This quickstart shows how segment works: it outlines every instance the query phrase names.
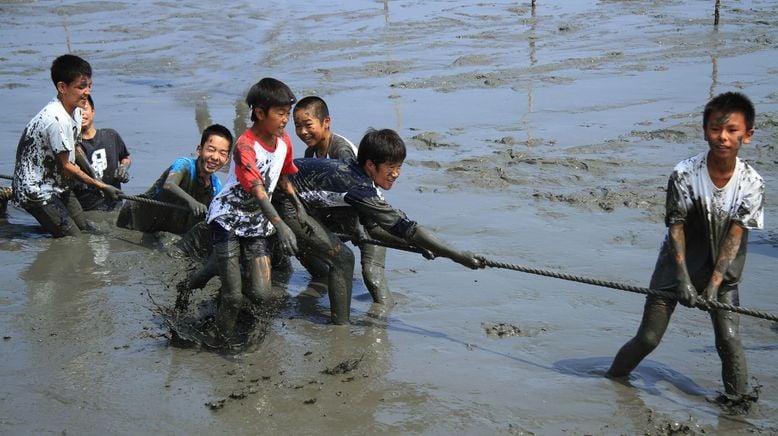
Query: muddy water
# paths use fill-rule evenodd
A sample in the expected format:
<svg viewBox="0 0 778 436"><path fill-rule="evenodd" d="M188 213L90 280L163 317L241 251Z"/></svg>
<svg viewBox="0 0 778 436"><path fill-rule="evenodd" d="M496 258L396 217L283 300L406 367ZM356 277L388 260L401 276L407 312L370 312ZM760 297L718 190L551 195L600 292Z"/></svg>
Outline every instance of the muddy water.
<svg viewBox="0 0 778 436"><path fill-rule="evenodd" d="M698 115L709 96L728 90L744 90L757 105L757 134L742 156L752 161L769 184L766 230L752 233L741 304L776 314L774 265L778 247L773 198L778 144L778 3L764 0L723 2L721 26L712 28L713 1L615 1L539 2L534 10L528 2L308 2L303 6L279 2L154 2L0 2L0 87L3 98L0 173L12 172L16 143L25 123L54 95L47 71L52 58L71 50L93 63L97 125L119 130L135 158L125 193L141 193L175 157L192 154L202 125L215 121L242 131L246 112L240 101L249 85L265 75L284 79L298 95L319 94L330 103L334 130L357 141L368 126L396 128L409 144L409 158L388 200L456 245L497 260L646 286L662 235L663 186L674 163L704 148ZM601 377L616 351L636 331L644 300L638 295L502 270L468 271L447 260L428 261L409 253L391 252L386 273L400 304L389 312L375 308L357 276L351 327L327 326L327 300L312 306L290 299L261 344L233 356L171 347L155 305L173 304L173 286L189 265L170 258L132 233L113 229L110 216L93 216L103 233L58 241L42 236L30 215L10 207L0 240L2 359L0 377L0 430L4 433L97 433L452 434L737 434L778 432L778 380L774 368L778 328L771 322L743 317L741 329L753 385L761 387L761 399L746 416L733 416L705 400L721 390L720 367L706 313L679 308L660 347L637 369L626 386ZM276 284L293 298L306 288L308 276L298 264L294 274ZM208 311L217 281L195 296L200 311Z"/></svg>

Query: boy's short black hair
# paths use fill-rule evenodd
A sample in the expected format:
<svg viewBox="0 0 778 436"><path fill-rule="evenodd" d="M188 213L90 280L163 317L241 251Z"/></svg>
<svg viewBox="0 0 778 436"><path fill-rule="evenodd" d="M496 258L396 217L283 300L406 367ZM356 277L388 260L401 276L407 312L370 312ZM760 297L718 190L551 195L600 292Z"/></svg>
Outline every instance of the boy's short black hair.
<svg viewBox="0 0 778 436"><path fill-rule="evenodd" d="M390 129L385 129L377 130L370 127L359 143L357 159L360 166L364 166L367 160L371 160L376 165L384 163L400 163L404 161L406 156L406 146L398 133Z"/></svg>
<svg viewBox="0 0 778 436"><path fill-rule="evenodd" d="M251 87L248 92L246 98L246 102L251 109L251 121L257 121L253 108L259 108L265 112L271 107L276 106L290 106L295 104L296 98L292 91L285 83L273 78L265 77Z"/></svg>
<svg viewBox="0 0 778 436"><path fill-rule="evenodd" d="M714 113L718 112L726 114L736 112L743 114L746 122L747 131L753 129L755 120L755 109L753 104L750 99L743 94L738 92L727 92L718 95L709 101L704 108L703 119L703 129L707 128L709 116Z"/></svg>
<svg viewBox="0 0 778 436"><path fill-rule="evenodd" d="M203 147L211 136L213 135L222 137L228 140L229 144L228 152L231 152L233 145L233 136L228 128L220 124L214 124L209 126L204 129L202 134L200 143L200 147Z"/></svg>
<svg viewBox="0 0 778 436"><path fill-rule="evenodd" d="M295 107L293 112L296 112L298 110L312 110L313 114L319 121L323 122L329 115L328 107L325 101L321 98L317 96L306 96L297 103Z"/></svg>
<svg viewBox="0 0 778 436"><path fill-rule="evenodd" d="M92 69L90 64L85 60L75 55L70 54L66 54L60 56L53 61L50 70L51 74L51 78L55 86L60 82L63 82L69 84L82 75L91 78L92 74Z"/></svg>

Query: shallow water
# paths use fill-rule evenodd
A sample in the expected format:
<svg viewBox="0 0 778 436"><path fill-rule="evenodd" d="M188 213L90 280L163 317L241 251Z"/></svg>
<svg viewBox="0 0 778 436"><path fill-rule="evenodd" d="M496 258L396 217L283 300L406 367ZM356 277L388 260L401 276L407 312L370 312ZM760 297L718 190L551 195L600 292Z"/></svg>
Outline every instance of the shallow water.
<svg viewBox="0 0 778 436"><path fill-rule="evenodd" d="M757 134L742 153L768 181L766 229L752 234L741 296L743 306L778 313L773 291L778 244L773 197L778 136L778 2L762 0L723 2L721 26L712 27L712 1L630 1L526 2L438 2L306 2L304 6L280 2L147 2L0 1L0 90L3 97L0 174L10 174L22 126L54 95L47 72L53 58L72 49L93 65L97 126L118 129L135 159L125 193L142 193L175 157L193 154L202 125L217 121L239 132L246 123L242 95L259 78L272 75L288 83L299 97L316 93L330 104L334 130L357 142L368 126L397 128L409 146L409 158L388 200L453 244L496 260L646 286L663 232L662 213L665 179L676 162L704 148L699 115L708 97L727 90L743 90L757 106ZM706 434L776 433L777 429L776 324L743 316L741 332L754 385L761 385L761 398L749 415L731 416L706 400L723 388L709 320L705 313L680 307L660 347L633 373L628 386L602 377L617 349L636 331L644 299L634 294L503 270L469 271L445 259L429 261L405 252L389 253L387 276L400 304L388 313L378 314L357 274L351 327L328 326L326 298L314 307L289 302L261 344L235 356L171 347L155 306L174 303L173 286L188 266L141 242L140 235L112 228L110 217L93 216L105 234L56 241L41 235L29 214L12 207L0 229L0 268L6 281L0 299L3 359L0 374L0 432L5 433L136 433L513 434ZM284 289L293 297L306 287L308 276L299 265ZM321 372L348 361L359 361L354 371L332 375ZM196 296L204 308L215 292L216 281ZM488 328L502 322L517 334L494 336ZM304 145L294 138L296 156Z"/></svg>

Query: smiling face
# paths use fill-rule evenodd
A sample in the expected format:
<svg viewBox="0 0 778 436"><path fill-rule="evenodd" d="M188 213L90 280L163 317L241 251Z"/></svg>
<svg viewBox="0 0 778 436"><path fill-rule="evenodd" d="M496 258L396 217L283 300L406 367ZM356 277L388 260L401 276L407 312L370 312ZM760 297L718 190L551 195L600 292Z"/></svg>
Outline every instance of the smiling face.
<svg viewBox="0 0 778 436"><path fill-rule="evenodd" d="M92 81L91 78L85 75L79 75L76 79L69 83L62 82L58 82L56 86L58 93L58 97L69 114L77 107L84 107L88 105L87 98L91 92Z"/></svg>
<svg viewBox="0 0 778 436"><path fill-rule="evenodd" d="M252 128L257 137L269 146L273 146L275 142L272 142L273 137L279 137L284 135L284 130L289 121L292 105L284 106L271 106L266 111L259 108L254 108L255 113L257 120Z"/></svg>
<svg viewBox="0 0 778 436"><path fill-rule="evenodd" d="M299 109L294 112L294 122L296 135L309 147L315 147L326 146L328 139L327 131L329 130L330 120L329 116L325 117L323 121L319 120L315 113L309 108Z"/></svg>
<svg viewBox="0 0 778 436"><path fill-rule="evenodd" d="M390 190L395 182L399 177L401 173L401 169L403 162L394 162L396 163L385 162L377 165L371 160L367 160L364 167L367 174L374 183L379 187L385 190Z"/></svg>
<svg viewBox="0 0 778 436"><path fill-rule="evenodd" d="M82 108L82 131L85 131L89 129L93 123L94 117L94 110L92 106L87 102Z"/></svg>
<svg viewBox="0 0 778 436"><path fill-rule="evenodd" d="M708 142L710 149L710 156L714 159L734 159L742 145L750 143L754 130L747 128L746 120L744 114L739 112L731 112L727 113L718 111L710 114L704 132L704 138Z"/></svg>
<svg viewBox="0 0 778 436"><path fill-rule="evenodd" d="M222 168L226 163L229 156L230 142L224 137L217 135L210 135L204 144L197 147L198 163L199 170L208 175L212 174Z"/></svg>

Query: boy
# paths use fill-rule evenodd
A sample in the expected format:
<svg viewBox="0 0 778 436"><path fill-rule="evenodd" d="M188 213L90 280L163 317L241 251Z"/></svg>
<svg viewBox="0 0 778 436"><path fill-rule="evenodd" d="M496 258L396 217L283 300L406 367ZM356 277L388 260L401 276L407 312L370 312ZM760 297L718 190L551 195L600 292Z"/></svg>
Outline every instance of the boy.
<svg viewBox="0 0 778 436"><path fill-rule="evenodd" d="M738 153L742 145L750 143L754 130L755 111L751 101L743 94L727 92L714 98L705 106L703 117L704 137L710 149L678 164L669 179L666 206L666 223L669 229L659 254L650 285L652 289L675 291L681 304L690 307L710 301L739 305L738 286L745 261L748 229L761 229L763 225L763 205L764 181L750 165L739 158ZM636 336L624 345L617 354L608 372L611 377L626 377L660 342L677 302L648 295L642 320ZM722 363L722 376L726 394L742 398L748 394L747 366L739 335L739 314L722 310L710 311L715 335L716 348Z"/></svg>
<svg viewBox="0 0 778 436"><path fill-rule="evenodd" d="M314 96L307 96L299 101L294 107L294 118L295 134L308 146L303 154L305 158L349 159L356 157L357 149L353 143L344 137L331 131L330 126L331 121L327 105L322 98Z"/></svg>
<svg viewBox="0 0 778 436"><path fill-rule="evenodd" d="M296 105L294 111L295 134L308 146L304 153L305 158L350 159L357 159L357 147L346 138L331 131L330 125L331 120L327 106L324 100L316 96L309 96L300 100ZM393 301L385 276L385 269L386 247L363 243L359 245L363 279L365 284L375 303L391 305ZM300 258L300 262L306 267L313 277L318 278L326 275L327 266L308 256ZM337 214L326 217L319 217L329 230L336 232L344 232L339 224L340 220Z"/></svg>
<svg viewBox="0 0 778 436"><path fill-rule="evenodd" d="M295 254L296 248L295 236L281 219L271 203L271 196L277 184L286 189L292 189L285 177L298 171L292 160L291 139L284 129L289 121L291 110L296 98L287 85L275 78L263 78L251 87L247 94L246 102L251 108L251 120L253 124L237 140L227 182L223 190L210 203L207 220L210 225L214 243L213 247L222 284L220 291L220 305L215 318L216 331L214 340L218 343L229 342L236 334L236 319L243 302L244 294L251 303L258 305L271 298L270 264L267 238L275 231L281 246L287 255ZM245 287L242 282L241 267L249 281Z"/></svg>
<svg viewBox="0 0 778 436"><path fill-rule="evenodd" d="M370 129L360 142L357 160L299 159L295 161L299 172L289 178L298 196L284 195L281 209L284 219L298 238L300 257L311 256L329 266L328 283L332 323L340 325L349 323L354 257L348 247L323 224L320 218L331 212L337 212L344 216L350 215L353 230L357 230L357 218L372 236L388 241L415 245L430 252L434 256L447 257L469 268L482 268L481 262L468 252L460 252L437 239L429 230L408 219L404 213L391 207L384 199L378 188L389 191L400 174L401 167L406 155L405 144L396 132L390 129L376 130Z"/></svg>
<svg viewBox="0 0 778 436"><path fill-rule="evenodd" d="M26 210L54 237L79 235L88 226L80 205L72 192L73 181L79 181L99 190L112 201L117 201L122 194L120 190L86 174L76 163L76 144L81 133L81 107L85 106L91 91L92 79L92 69L87 61L75 55L66 54L55 59L50 68L51 78L57 90L57 97L44 107L27 125L18 144L12 189L14 203Z"/></svg>
<svg viewBox="0 0 778 436"><path fill-rule="evenodd" d="M120 227L145 232L163 231L178 234L185 234L203 219L207 211L207 205L221 189L221 182L215 173L226 164L232 147L233 137L227 128L219 124L213 124L203 131L200 142L196 149L196 158L181 157L177 159L165 170L154 184L141 197L153 199L182 206L182 209L139 202L126 202L120 211L116 224Z"/></svg>
<svg viewBox="0 0 778 436"><path fill-rule="evenodd" d="M82 126L81 143L77 145L85 155L87 161L93 170L95 176L104 182L121 190L121 184L129 181L128 169L131 163L130 155L123 140L115 130L108 128L97 129L94 125L94 103L90 94L87 98L87 103L82 109ZM111 211L118 207L121 203L113 201L108 201L95 189L82 184L78 184L73 188L77 198L84 211L95 210Z"/></svg>

